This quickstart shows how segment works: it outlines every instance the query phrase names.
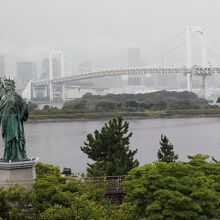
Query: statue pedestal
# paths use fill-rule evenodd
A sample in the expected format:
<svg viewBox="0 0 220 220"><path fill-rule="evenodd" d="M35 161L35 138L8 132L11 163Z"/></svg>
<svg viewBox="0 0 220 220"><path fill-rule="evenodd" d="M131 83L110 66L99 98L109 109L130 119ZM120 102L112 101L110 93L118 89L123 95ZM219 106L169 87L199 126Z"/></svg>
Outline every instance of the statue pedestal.
<svg viewBox="0 0 220 220"><path fill-rule="evenodd" d="M0 162L0 187L7 187L15 185L20 185L24 187L29 190L32 190L33 186L33 182L36 177L35 165L38 159L39 158L34 158L29 161L15 162Z"/></svg>

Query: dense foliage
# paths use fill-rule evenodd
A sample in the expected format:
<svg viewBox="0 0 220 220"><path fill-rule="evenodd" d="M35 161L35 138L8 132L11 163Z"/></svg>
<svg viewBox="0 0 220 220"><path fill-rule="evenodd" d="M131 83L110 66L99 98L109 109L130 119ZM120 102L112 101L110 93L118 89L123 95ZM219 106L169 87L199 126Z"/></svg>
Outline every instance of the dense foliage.
<svg viewBox="0 0 220 220"><path fill-rule="evenodd" d="M123 120L122 117L118 117L111 120L103 126L100 131L96 130L94 133L94 135L90 134L87 135L87 141L84 142L84 146L81 147L81 150L89 156L87 157L91 159L96 162L93 164L88 164L89 168L87 170L90 175L95 176L105 176L124 175L133 168L139 165L138 161L134 159L134 155L136 154L137 150L133 151L129 149L130 139L132 132L128 133L129 123Z"/></svg>
<svg viewBox="0 0 220 220"><path fill-rule="evenodd" d="M104 96L88 94L85 94L82 98L71 101L65 103L63 109L69 109L81 111L132 111L156 110L173 109L191 109L204 108L209 106L207 100L199 98L195 93L185 91L183 92L158 91L158 92L149 93L143 94L109 94Z"/></svg>
<svg viewBox="0 0 220 220"><path fill-rule="evenodd" d="M0 219L23 220L66 220L70 219L87 220L144 220L159 219L186 220L203 219L201 220L220 219L220 163L205 162L208 156L204 155L196 155L194 156L189 156L190 162L172 162L168 163L162 162L158 162L134 168L130 171L123 184L126 194L126 196L122 204L116 207L105 197L105 193L103 185L98 182L89 181L85 179L83 181L77 180L73 177L63 177L57 173L57 168L50 165L39 163L37 166L37 178L34 185L34 189L31 193L22 188L17 186L6 189L0 189Z"/></svg>
<svg viewBox="0 0 220 220"><path fill-rule="evenodd" d="M131 171L124 184L127 194L126 199L123 205L123 213L128 213L126 218L124 215L124 219L172 219L181 220L186 219L191 220L198 219L202 219L206 220L211 219L220 219L220 211L219 207L220 203L220 163L210 163L206 162L207 156L202 155L191 156L188 163L177 162L173 163L167 163L159 162L151 164L147 164L141 167L137 167Z"/></svg>
<svg viewBox="0 0 220 220"><path fill-rule="evenodd" d="M81 182L73 177L63 177L59 174L57 176L57 167L40 163L38 166L37 172L40 173L35 183L34 188L33 196L34 196L33 204L33 208L41 219L46 219L44 220L53 219L110 219L109 215L113 215L114 207L104 196L104 189L96 182Z"/></svg>
<svg viewBox="0 0 220 220"><path fill-rule="evenodd" d="M107 219L114 219L115 206L111 204L109 200L104 197L104 189L98 183L92 182L81 182L73 177L62 177L58 171L57 168L47 164L38 163L36 167L37 175L37 179L35 180L34 189L31 193L22 188L17 186L6 189L0 189L0 219L21 220L63 220L74 219L83 220L92 219L96 220Z"/></svg>
<svg viewBox="0 0 220 220"><path fill-rule="evenodd" d="M165 135L161 135L161 139L159 143L160 143L161 146L159 150L158 151L157 155L159 163L160 162L175 162L178 158L178 154L175 154L173 149L173 145L169 142L169 140Z"/></svg>
<svg viewBox="0 0 220 220"><path fill-rule="evenodd" d="M30 119L35 120L42 120L49 119L53 120L62 119L70 119L87 118L91 119L98 118L111 118L116 116L131 117L171 117L202 116L220 116L220 108L216 105L209 105L207 100L200 98L195 93L184 91L185 92L180 92L158 91L158 92L143 94L110 94L103 96L98 95L86 94L81 98L66 102L62 109L45 105L42 110L39 110L37 106L30 103Z"/></svg>
<svg viewBox="0 0 220 220"><path fill-rule="evenodd" d="M38 105L32 102L28 102L28 110L30 113L34 112L38 110Z"/></svg>

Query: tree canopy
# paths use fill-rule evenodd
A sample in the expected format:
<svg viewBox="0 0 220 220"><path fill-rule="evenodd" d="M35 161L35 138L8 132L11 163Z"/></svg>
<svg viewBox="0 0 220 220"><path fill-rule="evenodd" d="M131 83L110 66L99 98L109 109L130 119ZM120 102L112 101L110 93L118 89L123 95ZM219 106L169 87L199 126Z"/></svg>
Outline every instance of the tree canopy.
<svg viewBox="0 0 220 220"><path fill-rule="evenodd" d="M88 164L88 170L87 168L89 174L95 176L105 175L109 176L118 175L125 175L130 170L135 167L139 165L138 161L134 157L138 149L131 151L129 146L130 142L130 137L132 136L132 132L128 133L129 126L128 122L124 121L122 117L118 117L111 120L102 127L100 131L96 130L93 134L87 134L87 141L84 142L84 146L81 147L81 150L89 156L87 157L91 159L96 162L93 164Z"/></svg>
<svg viewBox="0 0 220 220"><path fill-rule="evenodd" d="M132 219L128 217L132 214L133 219L165 219L182 220L186 219L190 220L199 219L220 219L220 212L219 208L220 202L220 194L219 190L220 186L220 163L210 163L206 162L207 156L201 155L198 155L191 157L190 162L186 163L179 162L171 163L158 162L151 164L147 164L141 167L134 168L129 174L124 184L126 195L126 199L123 205L123 213L129 213L127 219Z"/></svg>
<svg viewBox="0 0 220 220"><path fill-rule="evenodd" d="M126 195L121 205L116 206L109 201L105 196L104 186L96 182L86 180L82 181L77 180L73 177L63 177L57 173L57 168L50 165L40 163L37 167L37 178L35 181L33 192L29 192L22 188L17 186L8 188L0 188L0 219L25 220L48 220L75 219L118 220L161 219L184 220L205 219L203 220L216 219L220 219L220 212L219 208L220 202L220 163L207 162L208 155L199 155L189 156L190 162L172 162L168 163L162 162L158 162L137 167L131 170L124 180L123 185Z"/></svg>
<svg viewBox="0 0 220 220"><path fill-rule="evenodd" d="M204 99L198 97L195 93L185 91L183 92L167 91L159 91L150 93L142 94L108 94L103 96L99 95L86 94L81 98L66 102L63 107L63 110L88 111L132 111L156 110L175 109L192 109L205 108L209 107L208 101Z"/></svg>
<svg viewBox="0 0 220 220"><path fill-rule="evenodd" d="M161 146L157 154L159 163L160 162L175 162L178 158L178 154L175 154L173 149L173 145L169 142L169 140L165 135L161 135L161 139L159 143L160 143Z"/></svg>

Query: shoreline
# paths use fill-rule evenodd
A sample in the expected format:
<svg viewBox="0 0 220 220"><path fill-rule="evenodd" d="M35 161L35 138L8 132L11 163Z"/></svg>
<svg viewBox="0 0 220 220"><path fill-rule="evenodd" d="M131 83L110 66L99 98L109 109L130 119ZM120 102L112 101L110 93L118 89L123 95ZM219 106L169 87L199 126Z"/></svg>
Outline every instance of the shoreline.
<svg viewBox="0 0 220 220"><path fill-rule="evenodd" d="M112 118L120 115L121 114L116 113L115 115L108 115L95 117L90 115L81 115L81 117L60 117L56 115L56 118L45 117L45 115L44 114L42 118L40 115L36 118L30 117L27 123L46 123L51 122L55 123L64 122L85 121L99 121L108 120L112 119ZM146 115L127 115L121 115L125 120L131 120L158 119L171 119L198 118L220 118L220 113L216 114L184 114L164 115L156 115L152 116Z"/></svg>

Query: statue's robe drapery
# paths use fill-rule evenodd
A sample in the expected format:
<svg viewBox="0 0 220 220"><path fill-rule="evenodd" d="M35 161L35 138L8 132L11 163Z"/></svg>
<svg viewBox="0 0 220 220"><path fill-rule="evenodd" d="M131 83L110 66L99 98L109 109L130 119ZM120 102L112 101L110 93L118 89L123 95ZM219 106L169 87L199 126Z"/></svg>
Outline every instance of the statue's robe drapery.
<svg viewBox="0 0 220 220"><path fill-rule="evenodd" d="M4 155L2 159L4 161L21 161L28 160L26 153L24 131L23 125L23 121L26 121L28 117L28 107L27 103L23 101L20 95L13 91L9 91L2 95L0 102L0 120L2 132L2 136L4 141L5 146L4 151Z"/></svg>

